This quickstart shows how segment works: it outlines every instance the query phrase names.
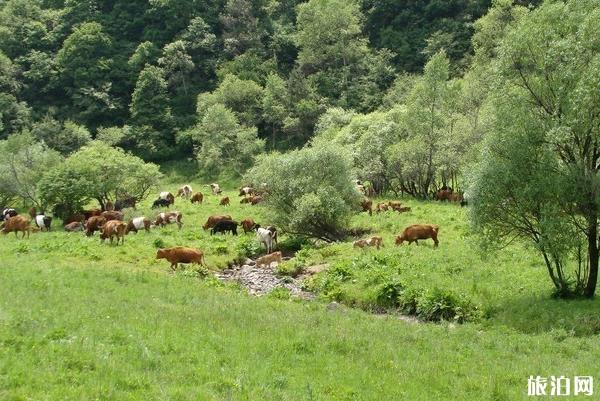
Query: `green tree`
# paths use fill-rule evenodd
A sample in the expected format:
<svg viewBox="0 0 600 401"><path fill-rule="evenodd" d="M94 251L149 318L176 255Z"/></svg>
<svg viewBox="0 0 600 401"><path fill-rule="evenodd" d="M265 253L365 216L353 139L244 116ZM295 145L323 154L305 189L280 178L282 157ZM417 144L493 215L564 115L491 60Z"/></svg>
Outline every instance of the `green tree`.
<svg viewBox="0 0 600 401"><path fill-rule="evenodd" d="M499 58L494 65L494 89L487 108L488 141L470 193L474 200L472 211L474 222L490 243L504 244L518 237L531 240L541 254L558 296L582 295L592 298L596 289L598 269L598 220L600 201L600 58L596 50L600 44L597 29L600 23L600 10L596 1L582 0L575 2L547 2L525 16L509 28L498 49Z"/></svg>
<svg viewBox="0 0 600 401"><path fill-rule="evenodd" d="M323 143L283 154L275 153L261 157L245 177L245 181L258 185L265 183L269 189L269 195L266 200L267 208L271 221L286 232L324 240L329 242L343 239L346 235L353 210L357 208L360 197L352 182L351 169L352 164L349 155L338 146Z"/></svg>
<svg viewBox="0 0 600 401"><path fill-rule="evenodd" d="M62 123L47 115L44 119L36 123L32 127L31 132L38 141L42 141L49 147L57 151L65 156L77 150L91 140L91 134L86 128L73 122L68 120Z"/></svg>
<svg viewBox="0 0 600 401"><path fill-rule="evenodd" d="M264 150L264 141L257 137L257 131L255 127L248 127L240 124L234 112L221 104L215 104L207 109L197 126L180 135L179 140L191 142L195 149L195 154L199 164L206 174L215 175L223 172L227 168L231 168L236 174L241 175L251 166L256 156Z"/></svg>
<svg viewBox="0 0 600 401"><path fill-rule="evenodd" d="M157 186L162 175L156 165L144 161L118 148L114 148L103 142L93 141L68 157L63 163L48 171L43 177L39 185L39 190L46 204L61 206L55 210L62 210L61 217L69 213L75 212L91 200L96 200L102 208L108 201L114 201L118 198L126 195L135 197L139 201L145 199Z"/></svg>
<svg viewBox="0 0 600 401"><path fill-rule="evenodd" d="M146 41L139 44L134 52L129 59L128 62L129 67L134 71L139 73L147 64L152 65L156 63L160 55L160 51L151 41Z"/></svg>
<svg viewBox="0 0 600 401"><path fill-rule="evenodd" d="M284 80L276 74L270 74L267 78L262 101L262 116L264 121L270 125L271 135L271 147L275 148L278 133L282 132L284 121L289 116L288 105L288 100L286 84Z"/></svg>
<svg viewBox="0 0 600 401"><path fill-rule="evenodd" d="M187 95L188 91L188 86L189 74L193 71L195 67L190 55L187 52L185 42L179 40L166 45L163 50L163 56L158 59L158 63L162 68L167 78L169 86L174 87L181 85L182 92Z"/></svg>
<svg viewBox="0 0 600 401"><path fill-rule="evenodd" d="M223 43L225 51L229 56L234 57L243 53L247 50L253 48L255 49L261 47L261 39L262 33L260 27L259 21L255 13L252 2L248 0L228 0L220 17L223 33Z"/></svg>
<svg viewBox="0 0 600 401"><path fill-rule="evenodd" d="M46 205L43 201L38 188L38 184L46 172L59 164L62 158L59 153L50 149L42 143L35 140L32 134L26 132L9 136L6 140L0 141L0 151L3 156L0 162L0 198L4 201L19 198L26 204L32 204L43 209Z"/></svg>

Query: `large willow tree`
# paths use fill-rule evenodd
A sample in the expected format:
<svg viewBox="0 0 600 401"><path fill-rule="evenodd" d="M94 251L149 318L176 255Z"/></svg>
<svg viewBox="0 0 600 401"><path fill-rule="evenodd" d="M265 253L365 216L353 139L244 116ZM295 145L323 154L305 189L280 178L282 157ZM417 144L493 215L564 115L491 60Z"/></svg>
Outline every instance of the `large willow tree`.
<svg viewBox="0 0 600 401"><path fill-rule="evenodd" d="M505 243L522 236L533 241L543 257L550 277L559 296L593 296L596 288L599 261L598 222L600 206L600 53L600 6L596 0L549 1L522 18L509 29L500 46L495 66L495 87L488 106L489 140L473 186L473 215L475 223L495 243Z"/></svg>

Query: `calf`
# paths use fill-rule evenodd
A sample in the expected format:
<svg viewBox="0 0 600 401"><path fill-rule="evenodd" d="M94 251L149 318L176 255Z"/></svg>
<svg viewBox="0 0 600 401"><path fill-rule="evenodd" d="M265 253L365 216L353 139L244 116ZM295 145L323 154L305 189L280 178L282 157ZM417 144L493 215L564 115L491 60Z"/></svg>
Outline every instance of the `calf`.
<svg viewBox="0 0 600 401"><path fill-rule="evenodd" d="M182 213L175 211L170 212L160 213L157 217L155 223L156 226L164 226L168 224L176 223L181 230L183 224L181 220L182 218Z"/></svg>
<svg viewBox="0 0 600 401"><path fill-rule="evenodd" d="M434 246L437 247L439 243L437 237L439 229L439 225L425 224L415 224L417 225L412 225L406 228L403 233L397 236L395 241L396 245L401 245L404 241L408 241L409 245L414 241L418 246L418 240L423 240L431 238L434 242Z"/></svg>
<svg viewBox="0 0 600 401"><path fill-rule="evenodd" d="M67 218L63 220L63 225L65 226L72 223L76 222L77 223L83 223L85 220L85 216L82 214L74 214L76 215L71 215L67 217Z"/></svg>
<svg viewBox="0 0 600 401"><path fill-rule="evenodd" d="M174 247L170 248L166 248L157 250L156 259L165 259L171 263L171 267L174 272L179 263L192 263L199 264L202 266L206 266L204 260L204 256L203 251L196 249L184 247Z"/></svg>
<svg viewBox="0 0 600 401"><path fill-rule="evenodd" d="M124 239L127 225L123 222L118 220L112 220L106 222L102 228L102 233L101 231L100 238L101 242L104 242L105 239L109 238L112 245L115 235L117 239L117 246L121 240L121 244L124 244Z"/></svg>
<svg viewBox="0 0 600 401"><path fill-rule="evenodd" d="M84 226L83 223L77 221L66 224L64 227L64 230L68 232L73 232L82 231L84 230Z"/></svg>
<svg viewBox="0 0 600 401"><path fill-rule="evenodd" d="M374 236L368 239L363 239L357 240L353 242L353 247L358 248L372 247L376 247L378 249L383 246L383 242L382 237L378 236Z"/></svg>
<svg viewBox="0 0 600 401"><path fill-rule="evenodd" d="M105 218L107 220L105 221L110 221L114 220L123 221L124 215L122 212L116 211L105 211L101 213L101 216Z"/></svg>
<svg viewBox="0 0 600 401"><path fill-rule="evenodd" d="M242 220L239 225L243 228L245 234L254 230L256 225L256 224L253 219L249 218L245 218L247 219Z"/></svg>
<svg viewBox="0 0 600 401"><path fill-rule="evenodd" d="M1 230L3 234L7 234L13 231L18 239L18 231L22 232L22 238L25 238L26 233L28 238L32 229L30 225L31 221L28 217L21 215L15 215L6 219L4 226Z"/></svg>
<svg viewBox="0 0 600 401"><path fill-rule="evenodd" d="M267 254L268 253L272 253L271 252L273 248L273 233L269 230L265 228L259 227L256 230L257 234L257 238L261 243L265 245Z"/></svg>
<svg viewBox="0 0 600 401"><path fill-rule="evenodd" d="M178 189L177 196L187 199L188 199L191 197L192 193L192 187L189 185L184 185L184 186Z"/></svg>
<svg viewBox="0 0 600 401"><path fill-rule="evenodd" d="M399 208L394 208L394 212L395 211L399 213L410 212L412 209L409 207L397 207Z"/></svg>
<svg viewBox="0 0 600 401"><path fill-rule="evenodd" d="M198 203L202 204L203 200L203 194L199 192L196 192L191 198L191 203Z"/></svg>
<svg viewBox="0 0 600 401"><path fill-rule="evenodd" d="M212 215L214 216L209 216L206 222L203 226L203 229L206 230L215 226L216 223L223 220L232 220L232 219L230 215Z"/></svg>
<svg viewBox="0 0 600 401"><path fill-rule="evenodd" d="M277 262L279 265L282 261L282 254L280 251L276 251L278 252L271 253L261 257L256 260L256 266L258 267L265 266L270 267L273 262Z"/></svg>
<svg viewBox="0 0 600 401"><path fill-rule="evenodd" d="M389 210L390 206L389 208L388 204L380 202L379 204L378 202L376 209L377 213L384 212L388 210Z"/></svg>
<svg viewBox="0 0 600 401"><path fill-rule="evenodd" d="M133 218L128 222L125 233L127 234L132 231L136 233L140 230L144 229L146 232L150 232L150 228L152 224L151 220L147 218L142 216L142 217Z"/></svg>
<svg viewBox="0 0 600 401"><path fill-rule="evenodd" d="M45 214L40 214L36 215L34 220L37 227L42 231L44 231L44 229L49 232L51 228L52 217L44 215Z"/></svg>
<svg viewBox="0 0 600 401"><path fill-rule="evenodd" d="M102 216L92 216L91 218L86 221L85 226L86 232L86 236L92 236L96 231L100 231L106 222L106 218Z"/></svg>
<svg viewBox="0 0 600 401"><path fill-rule="evenodd" d="M261 196L251 196L250 199L250 203L251 205L255 205L263 201L263 197Z"/></svg>
<svg viewBox="0 0 600 401"><path fill-rule="evenodd" d="M211 235L213 235L220 232L220 233L224 233L228 231L230 231L233 235L237 236L237 229L238 223L230 220L222 220L215 224L215 225L211 230Z"/></svg>
<svg viewBox="0 0 600 401"><path fill-rule="evenodd" d="M221 199L219 204L222 206L228 206L230 205L230 201L229 197L225 197Z"/></svg>
<svg viewBox="0 0 600 401"><path fill-rule="evenodd" d="M394 210L401 207L402 205L400 201L389 201L388 204L389 208L393 209Z"/></svg>
<svg viewBox="0 0 600 401"><path fill-rule="evenodd" d="M452 195L452 190L450 189L441 189L437 191L434 196L435 199L441 201L449 201Z"/></svg>

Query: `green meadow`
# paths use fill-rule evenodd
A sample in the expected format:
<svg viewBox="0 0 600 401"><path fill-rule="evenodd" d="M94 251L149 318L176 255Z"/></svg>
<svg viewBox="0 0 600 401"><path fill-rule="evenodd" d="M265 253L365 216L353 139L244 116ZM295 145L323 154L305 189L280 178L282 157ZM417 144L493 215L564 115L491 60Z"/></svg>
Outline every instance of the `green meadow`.
<svg viewBox="0 0 600 401"><path fill-rule="evenodd" d="M263 251L252 234L212 236L200 228L209 215L228 212L237 221L250 216L260 223L268 223L263 206L240 205L236 190L226 190L232 206L222 207L204 184L193 182L193 188L206 194L202 206L178 198L171 209L183 212L183 230L170 226L127 236L123 247L101 243L97 235L89 239L81 233L64 233L56 220L50 233L33 233L30 239L19 240L12 233L0 239L0 400L527 400L527 380L530 375L600 376L600 301L566 301L553 299L545 267L535 251L520 243L496 252L483 252L469 227L467 209L455 205L399 199L413 210L408 213L355 214L352 226L384 238L383 249L353 249L351 241L328 245L281 236L280 245L293 258L279 267L281 275L299 273L317 264L324 270L305 279L304 286L318 295L315 301L294 300L281 291L265 297L252 297L237 285L218 282L210 273ZM190 265L172 274L167 261L155 259L156 248L180 245L204 249L209 269L200 271ZM439 248L429 240L416 245L394 246L394 236L413 223L440 224ZM154 217L158 212L150 209L151 198L126 215ZM168 182L161 189L176 190L183 182ZM407 321L402 315L418 316L419 321Z"/></svg>

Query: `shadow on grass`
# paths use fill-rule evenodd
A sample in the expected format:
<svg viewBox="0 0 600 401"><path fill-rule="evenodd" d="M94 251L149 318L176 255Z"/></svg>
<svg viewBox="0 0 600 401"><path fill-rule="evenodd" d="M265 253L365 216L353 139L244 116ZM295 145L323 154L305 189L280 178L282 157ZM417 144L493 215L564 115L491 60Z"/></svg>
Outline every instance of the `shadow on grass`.
<svg viewBox="0 0 600 401"><path fill-rule="evenodd" d="M579 337L596 335L600 334L600 299L583 299L565 300L552 298L549 294L530 295L516 295L496 306L491 312L491 316L487 324L492 326L499 325L504 325L526 334L536 334L550 332L563 333L567 336Z"/></svg>

